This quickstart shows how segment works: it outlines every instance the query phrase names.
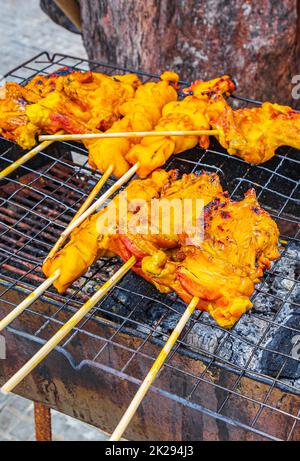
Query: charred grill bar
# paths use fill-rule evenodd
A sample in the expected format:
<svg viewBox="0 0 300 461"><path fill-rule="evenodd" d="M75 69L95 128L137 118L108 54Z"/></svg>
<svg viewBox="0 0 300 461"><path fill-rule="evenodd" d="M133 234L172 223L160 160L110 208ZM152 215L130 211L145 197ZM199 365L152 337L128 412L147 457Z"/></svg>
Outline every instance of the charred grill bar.
<svg viewBox="0 0 300 461"><path fill-rule="evenodd" d="M238 322L232 330L226 331L215 324L205 313L196 312L138 412L126 434L129 439L182 440L300 440L300 370L299 261L300 257L299 220L300 193L298 179L299 153L292 149L281 149L271 161L260 166L251 166L240 159L231 157L215 142L208 150L194 149L171 159L166 168L178 168L180 172L214 171L219 174L224 188L235 198L240 199L249 187L255 187L260 204L269 211L279 225L284 245L281 258L273 264L253 296L254 308ZM149 284L130 272L46 360L16 389L19 394L99 427L109 433L113 430L184 309L184 304L173 295L161 295ZM0 200L0 312L1 318L43 280L41 263L99 177L87 165L86 152L81 146L68 143L56 143L18 170L1 185ZM73 284L66 295L60 295L52 288L4 332L7 344L7 360L0 360L0 380L2 384L28 360L111 274L120 266L120 260L99 260L85 276ZM8 74L7 79L22 82L39 73L47 74L67 65L84 70L88 68L88 61L43 53ZM0 168L6 167L18 156L19 148L4 140L0 140ZM111 73L126 71L90 62L92 70ZM157 77L141 73L144 80Z"/></svg>

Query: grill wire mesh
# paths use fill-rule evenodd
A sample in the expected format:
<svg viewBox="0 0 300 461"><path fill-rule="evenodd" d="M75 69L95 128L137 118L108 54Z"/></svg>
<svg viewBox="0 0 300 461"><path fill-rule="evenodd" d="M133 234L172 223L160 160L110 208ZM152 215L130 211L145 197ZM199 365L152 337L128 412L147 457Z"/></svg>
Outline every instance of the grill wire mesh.
<svg viewBox="0 0 300 461"><path fill-rule="evenodd" d="M207 151L197 148L171 159L166 169L177 168L181 172L198 172L202 169L219 173L224 189L228 190L233 198L240 199L248 188L255 187L260 204L268 209L280 227L282 240L287 242L281 248L282 257L265 274L252 299L254 306L251 312L243 317L232 330L227 331L216 325L206 313L198 312L193 316L158 377L154 387L172 392L179 397L215 414L216 418L226 418L238 426L268 439L290 440L300 437L300 378L299 261L300 251L299 228L299 152L290 148L282 148L272 160L261 166L252 166L237 158L230 157L215 141ZM70 143L59 143L37 155L43 164L37 168L33 162L26 164L0 186L0 261L1 265L0 296L1 302L10 311L14 306L7 295L13 290L21 291L25 295L44 280L41 268L42 261L100 176L90 171L84 147ZM163 344L177 322L185 306L175 295L162 295L146 282L130 272L70 334L61 346L71 353L78 364L85 359L109 365L130 377L142 380L156 356L150 344ZM120 265L120 260L99 260L64 296L57 294L52 287L43 297L49 307L41 311L34 303L23 315L25 332L43 340L47 340ZM126 70L65 56L43 53L7 74L7 80L23 83L37 74L49 74L64 66L107 73L121 73ZM0 138L0 154L1 169L9 165L21 150L15 145ZM202 361L197 373L184 366L184 357ZM212 378L218 369L225 370L230 378L221 385ZM242 383L249 378L260 384L260 392L250 391ZM144 376L137 374L135 364L137 356L142 357L145 363ZM211 388L218 387L218 403L206 398ZM238 402L250 410L243 415L233 411ZM284 394L292 395L292 403L286 404L279 397ZM270 422L277 418L284 422L273 430ZM87 346L84 355L78 344L84 338ZM158 77L139 73L144 81ZM125 335L134 335L135 341L125 341ZM36 318L34 330L29 319ZM184 379L185 386L175 385ZM113 183L110 178L107 188ZM117 360L119 351L122 359Z"/></svg>

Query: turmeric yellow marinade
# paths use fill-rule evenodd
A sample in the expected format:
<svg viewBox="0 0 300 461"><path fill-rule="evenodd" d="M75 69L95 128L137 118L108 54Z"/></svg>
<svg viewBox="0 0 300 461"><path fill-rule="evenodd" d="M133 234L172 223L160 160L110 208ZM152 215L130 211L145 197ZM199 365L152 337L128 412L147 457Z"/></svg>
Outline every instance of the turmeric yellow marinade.
<svg viewBox="0 0 300 461"><path fill-rule="evenodd" d="M187 303L195 296L199 297L198 309L207 311L222 327L229 328L252 306L250 298L265 269L270 267L270 261L279 257L278 246L279 230L267 212L260 207L253 190L248 191L244 199L238 202L232 201L222 189L218 176L204 172L200 175L188 174L177 180L175 171L167 172L158 169L148 179L132 181L126 189L128 201L144 198L148 203L154 198L175 199L202 199L205 207L204 220L204 240L197 245L188 243L186 234L163 234L161 220L157 234L130 233L122 234L118 232L119 221L103 236L99 221L107 209L104 209L90 217L78 228L74 230L67 245L44 264L43 271L48 278L56 269L60 269L61 276L54 283L59 292L63 292L93 264L99 257L117 255L126 261L134 254L137 262L133 269L138 274L155 285L158 290L165 293L174 291ZM137 209L131 208L128 214L128 220L138 212L138 203ZM117 209L119 205L120 195L113 199Z"/></svg>
<svg viewBox="0 0 300 461"><path fill-rule="evenodd" d="M36 136L43 133L52 134L63 128L67 133L80 133L93 132L109 128L121 116L118 107L132 97L141 83L137 76L133 74L108 76L101 73L72 71L67 70L46 76L40 75L33 78L27 85L23 86L16 83L7 83L1 92L0 103L0 135L16 142L24 149L32 148L36 143Z"/></svg>

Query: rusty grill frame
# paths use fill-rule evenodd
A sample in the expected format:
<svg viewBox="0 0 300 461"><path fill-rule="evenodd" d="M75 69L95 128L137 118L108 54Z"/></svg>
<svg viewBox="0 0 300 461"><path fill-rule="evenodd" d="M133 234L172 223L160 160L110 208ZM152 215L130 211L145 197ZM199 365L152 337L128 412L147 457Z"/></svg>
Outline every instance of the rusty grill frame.
<svg viewBox="0 0 300 461"><path fill-rule="evenodd" d="M300 389L280 378L288 360L300 360L279 350L270 349L263 343L272 327L289 328L300 334L300 330L278 323L278 317L286 301L298 308L298 303L264 291L265 284L275 273L281 258L272 265L253 295L254 304L257 296L273 297L280 306L271 318L262 317L259 313L251 313L251 318L262 320L267 324L256 344L238 334L235 328L228 331L214 324L205 313L197 312L191 320L170 355L160 375L167 369L175 375L183 374L186 380L192 381L185 395L173 396L175 400L184 399L188 405L225 423L249 431L254 437L275 440L291 440L300 433ZM91 175L91 170L86 161L80 165L70 159L69 151L85 155L87 150L76 144L64 142L47 149L38 155L46 165L36 168L33 160L17 170L7 181L3 187L7 194L4 198L0 196L0 210L8 213L8 222L0 221L0 262L4 272L0 280L0 300L6 310L14 307L16 303L8 299L8 295L16 289L22 297L43 280L41 264L52 244L42 239L47 234L53 242L69 221L100 176L97 172ZM167 334L161 327L166 316L172 315L176 318L183 312L184 304L172 295L167 296L157 293L153 287L139 279L138 290L131 289L137 276L129 273L73 331L59 348L73 354L82 335L95 344L102 345L89 360L99 363L105 350L111 348L122 349L129 359L115 374L134 383L140 382L144 376L135 376L131 369L137 356L145 361L145 374L156 356L155 350L151 355L151 344L163 345ZM274 159L262 166L250 166L240 159L231 157L218 145L205 151L199 148L172 158L166 168L177 168L182 172L194 172L204 168L219 173L223 184L228 185L231 196L240 198L247 188L254 186L261 204L268 209L268 203L278 203L278 207L268 210L281 227L283 239L288 239L288 244L282 251L282 257L292 259L289 249L290 242L300 242L298 219L291 214L300 203L298 178L285 175L286 167L296 171L300 162L294 149L281 149ZM88 295L84 288L92 289L105 280L103 269L112 262L103 260L87 275L82 278L82 284L69 290L67 295L58 295L52 287L41 299L51 308L42 313L35 303L23 314L26 319L24 333L42 343L87 299ZM7 79L23 83L37 74L48 74L66 65L81 70L93 70L107 73L131 71L127 69L57 54L51 56L45 52L40 54L6 74ZM210 353L185 341L197 322L220 331L220 340L214 352ZM260 350L281 355L284 362L277 374L273 377L251 369L251 360ZM250 344L253 350L243 366L232 363L221 356L222 348L229 338ZM264 411L279 413L281 417L289 419L289 428L284 437L270 433L258 423ZM246 423L222 411L231 400L238 399L257 406L257 411L252 421ZM203 383L208 386L218 387L224 397L218 408L212 409L194 401L193 397ZM141 303L153 303L161 308L161 316L154 326L139 321L137 316ZM240 383L246 377L265 384L265 396L260 400L239 392ZM205 365L200 374L196 375L176 365L177 354L200 358ZM130 298L135 300L127 316L112 312L109 302L117 292L117 300L123 294L130 293ZM3 168L13 161L20 150L14 144L0 139L0 163ZM292 412L281 408L270 398L275 388L293 395L293 404L299 406ZM216 366L231 372L236 378L232 386L222 386L209 378L211 371ZM108 325L114 331L108 338L100 337L88 328L95 319L103 326ZM121 344L118 337L124 333L133 334L141 339L138 347ZM171 392L161 387L159 377L154 386L156 394L170 397ZM42 227L26 235L31 221L35 226L37 218ZM159 78L149 73L137 72L144 81ZM52 217L43 215L43 208L50 210L52 205L58 207ZM300 284L299 278L290 280L291 286L287 296ZM31 332L29 320L34 316L39 327ZM36 197L36 202L29 202L23 194L25 190ZM290 186L282 191L277 187L283 180ZM240 101L256 104L260 102L237 97ZM86 358L78 356L74 359L78 365ZM13 334L17 331L14 324L7 330ZM13 251L4 246L9 244L17 245ZM35 256L36 246L40 249L40 257ZM68 192L70 199L65 194L61 197L60 192ZM110 177L107 188L113 183Z"/></svg>

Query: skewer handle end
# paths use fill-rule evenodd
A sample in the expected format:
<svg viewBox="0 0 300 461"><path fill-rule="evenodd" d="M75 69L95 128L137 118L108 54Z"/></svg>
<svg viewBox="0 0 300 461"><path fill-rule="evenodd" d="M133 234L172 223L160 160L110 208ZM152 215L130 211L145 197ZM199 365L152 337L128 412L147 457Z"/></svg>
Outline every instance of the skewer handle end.
<svg viewBox="0 0 300 461"><path fill-rule="evenodd" d="M10 391L9 391L5 389L5 385L0 389L0 393L3 395L7 395L10 394Z"/></svg>

